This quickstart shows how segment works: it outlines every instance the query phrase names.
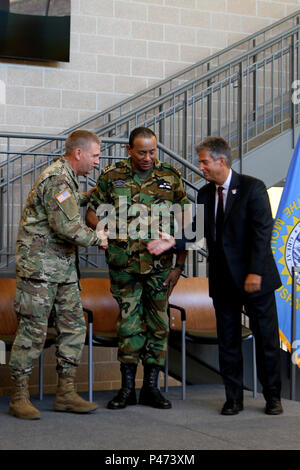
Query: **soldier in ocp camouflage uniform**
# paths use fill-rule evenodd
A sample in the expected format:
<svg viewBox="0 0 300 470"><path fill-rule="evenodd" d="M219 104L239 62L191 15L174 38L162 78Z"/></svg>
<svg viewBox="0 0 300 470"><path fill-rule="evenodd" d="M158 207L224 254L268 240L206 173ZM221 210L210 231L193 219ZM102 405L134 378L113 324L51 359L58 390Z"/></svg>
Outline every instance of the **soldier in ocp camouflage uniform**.
<svg viewBox="0 0 300 470"><path fill-rule="evenodd" d="M134 130L131 134L127 148L130 158L112 165L102 171L97 184L98 191L92 193L87 216L88 225L95 227L99 219L94 215L103 207L109 209L109 204L113 207L107 220L109 240L106 258L108 264L111 283L111 290L120 307L120 315L118 323L118 335L119 339L118 358L121 363L122 387L117 396L107 404L109 409L117 409L137 403L134 384L137 365L141 358L144 365L144 381L139 400L140 403L160 408L171 408L171 403L162 396L157 387L158 371L164 366L168 332L167 304L170 292L176 283L183 269L186 252L177 253L176 268L172 269L173 252L169 252L159 257L153 257L147 249L147 242L156 236L161 225L157 218L151 228L151 215L160 208L163 216L170 221L170 232L174 234L174 221L170 214L170 209L175 206L181 217L185 205L189 203L184 190L180 174L177 169L156 159L157 147L155 134L149 129L141 127ZM113 221L116 220L116 230L114 231Z"/></svg>
<svg viewBox="0 0 300 470"><path fill-rule="evenodd" d="M102 241L95 232L82 223L80 215L80 205L85 205L91 192L87 194L81 194L78 177L91 172L95 164L99 163L100 141L96 135L87 131L75 131L66 140L66 155L49 166L38 178L28 196L20 223L16 246L16 267L17 285L15 303L19 324L9 363L15 388L10 404L10 413L23 419L38 419L41 413L29 402L28 380L33 368L33 361L40 356L47 334L48 320L52 312L58 336L57 341L57 369L59 377L58 388L54 408L61 411L87 412L96 409L98 405L86 401L77 395L74 389L75 372L80 359L85 340L86 329L78 285L79 279L77 256L78 246L101 245Z"/></svg>

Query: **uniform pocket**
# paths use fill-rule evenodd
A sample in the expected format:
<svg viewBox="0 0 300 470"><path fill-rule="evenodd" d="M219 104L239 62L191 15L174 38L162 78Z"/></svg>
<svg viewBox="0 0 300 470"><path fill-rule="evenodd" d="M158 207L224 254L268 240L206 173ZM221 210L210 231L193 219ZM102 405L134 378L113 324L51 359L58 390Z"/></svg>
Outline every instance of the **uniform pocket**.
<svg viewBox="0 0 300 470"><path fill-rule="evenodd" d="M23 316L27 316L40 315L42 310L49 304L48 297L48 292L45 287L44 283L37 280L32 281L28 279L18 279L17 284L14 305L16 313Z"/></svg>
<svg viewBox="0 0 300 470"><path fill-rule="evenodd" d="M14 305L16 313L19 314L27 316L32 314L32 296L30 292L28 291L30 290L27 285L26 281L20 280L17 284Z"/></svg>

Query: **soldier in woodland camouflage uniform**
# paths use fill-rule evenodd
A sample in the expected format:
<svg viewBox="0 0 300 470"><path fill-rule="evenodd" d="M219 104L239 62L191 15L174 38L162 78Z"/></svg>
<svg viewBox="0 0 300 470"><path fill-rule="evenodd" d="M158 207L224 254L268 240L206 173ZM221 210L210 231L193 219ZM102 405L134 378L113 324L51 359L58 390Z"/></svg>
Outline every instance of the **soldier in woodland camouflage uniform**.
<svg viewBox="0 0 300 470"><path fill-rule="evenodd" d="M151 215L154 209L160 209L165 216L170 219L169 215L171 206L177 206L181 219L185 204L189 203L184 190L180 174L177 169L156 159L157 147L155 134L149 129L141 127L134 130L131 134L127 148L130 158L112 165L103 170L97 183L98 190L92 194L87 215L87 224L94 228L98 221L99 210L109 204L116 210L110 211L110 218L116 219L116 232L108 218L109 240L106 255L111 281L111 290L120 307L120 315L118 323L118 335L119 339L118 358L121 364L122 387L117 396L107 404L109 409L117 409L136 404L135 383L136 368L140 358L144 366L144 380L139 400L140 403L159 408L170 408L171 404L158 390L157 381L160 368L164 366L168 332L167 304L170 292L176 283L184 266L186 252L177 253L176 268L172 269L173 252L169 252L159 257L153 257L147 249L148 241L158 234L159 223L156 224L156 233L151 232ZM170 232L174 233L174 220L170 221Z"/></svg>
<svg viewBox="0 0 300 470"><path fill-rule="evenodd" d="M28 196L19 226L16 248L16 265L17 285L15 303L19 324L9 363L15 388L10 404L10 413L20 418L29 419L38 419L41 413L29 402L28 380L33 368L33 361L37 359L42 351L47 334L48 320L52 311L58 335L57 344L57 369L59 377L58 388L54 408L61 411L87 412L96 409L98 405L86 401L77 395L74 388L75 371L80 359L85 340L86 329L80 296L78 283L77 246L106 245L94 231L82 223L80 215L80 205L85 205L91 193L80 194L78 176L90 173L99 160L100 150L100 141L96 135L87 131L75 131L66 140L66 155L49 166L38 178Z"/></svg>

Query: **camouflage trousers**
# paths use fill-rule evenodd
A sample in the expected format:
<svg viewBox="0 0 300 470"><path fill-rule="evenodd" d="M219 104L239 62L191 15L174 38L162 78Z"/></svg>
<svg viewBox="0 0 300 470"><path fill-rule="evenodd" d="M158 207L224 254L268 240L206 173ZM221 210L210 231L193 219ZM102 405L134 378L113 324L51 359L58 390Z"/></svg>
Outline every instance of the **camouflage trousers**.
<svg viewBox="0 0 300 470"><path fill-rule="evenodd" d="M170 269L163 272L147 274L137 274L110 270L111 288L111 292L118 303L120 308L120 316L117 324L119 344L118 345L118 358L120 362L137 363L141 359L144 364L152 364L164 366L166 353L168 332L169 331L167 310L169 293L169 287L163 286L163 282L168 276Z"/></svg>
<svg viewBox="0 0 300 470"><path fill-rule="evenodd" d="M16 379L32 373L33 363L41 355L47 335L48 321L50 315L57 333L56 343L57 371L61 373L65 373L79 364L85 340L86 326L81 301L78 283L57 284L31 279L18 278L15 301L15 307L18 319L18 329L11 352L9 364L12 378Z"/></svg>

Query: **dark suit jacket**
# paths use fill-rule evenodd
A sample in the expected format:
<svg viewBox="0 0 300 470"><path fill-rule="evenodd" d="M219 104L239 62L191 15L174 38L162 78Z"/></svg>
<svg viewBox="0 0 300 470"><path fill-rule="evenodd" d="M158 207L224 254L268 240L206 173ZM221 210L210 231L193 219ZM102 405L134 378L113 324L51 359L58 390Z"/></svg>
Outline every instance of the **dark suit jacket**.
<svg viewBox="0 0 300 470"><path fill-rule="evenodd" d="M273 221L267 192L263 182L255 178L232 171L232 177L226 203L222 236L223 250L236 288L242 290L247 274L254 273L262 276L262 287L259 292L251 295L263 295L280 287L281 281L271 250L270 243ZM199 190L197 204L204 204L204 231L209 253L209 287L211 296L215 297L215 274L218 267L215 245L215 183L209 183ZM183 249L185 244L185 239L177 242L177 247Z"/></svg>

